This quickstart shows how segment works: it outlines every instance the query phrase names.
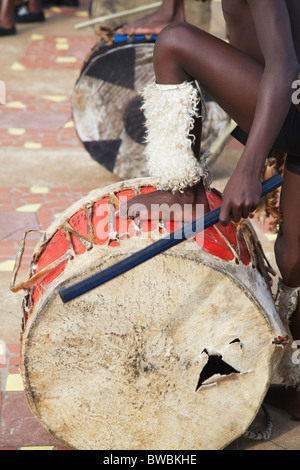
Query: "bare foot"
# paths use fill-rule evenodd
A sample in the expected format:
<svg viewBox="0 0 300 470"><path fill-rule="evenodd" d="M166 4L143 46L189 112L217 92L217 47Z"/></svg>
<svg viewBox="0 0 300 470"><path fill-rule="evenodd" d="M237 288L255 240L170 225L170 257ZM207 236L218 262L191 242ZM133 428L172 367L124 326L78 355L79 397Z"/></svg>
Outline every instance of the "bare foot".
<svg viewBox="0 0 300 470"><path fill-rule="evenodd" d="M141 18L134 21L128 23L116 31L119 34L129 35L148 34L152 34L156 35L160 33L163 28L172 22L177 21L185 21L184 8L179 8L176 10L174 10L174 5L171 9L168 5L162 5L158 10Z"/></svg>
<svg viewBox="0 0 300 470"><path fill-rule="evenodd" d="M130 218L138 218L141 220L163 220L173 222L190 222L200 217L209 211L209 205L202 182L193 188L189 188L183 193L179 193L174 194L170 191L156 191L135 197L120 206L119 213L120 217L125 219Z"/></svg>
<svg viewBox="0 0 300 470"><path fill-rule="evenodd" d="M161 21L155 21L151 18L152 14L141 19L136 21L130 22L122 27L116 31L117 34L124 35L144 35L149 34L154 35L158 35L164 27L170 23L165 23Z"/></svg>
<svg viewBox="0 0 300 470"><path fill-rule="evenodd" d="M265 399L265 403L275 406L286 411L292 415L292 416L298 420L300 420L300 394L297 390L292 388L288 388L283 385L272 385L269 389Z"/></svg>

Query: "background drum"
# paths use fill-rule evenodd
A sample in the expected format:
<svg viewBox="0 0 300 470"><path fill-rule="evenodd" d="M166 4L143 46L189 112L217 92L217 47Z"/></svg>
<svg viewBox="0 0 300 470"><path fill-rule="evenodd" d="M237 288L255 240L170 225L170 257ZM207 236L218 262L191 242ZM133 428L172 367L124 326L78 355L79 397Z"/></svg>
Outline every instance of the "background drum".
<svg viewBox="0 0 300 470"><path fill-rule="evenodd" d="M152 61L155 37L136 36L132 38L112 34L108 34L108 38L101 41L91 52L87 58L74 89L72 105L74 123L79 138L91 156L95 160L122 179L127 179L149 175L144 154L144 116L140 110L141 102L141 92L146 85L154 81L154 75ZM203 126L202 145L202 153L212 150L212 146L220 137L224 136L224 140L219 144L217 150L208 161L211 165L218 156L226 142L231 121L225 112L208 96L206 96L207 118ZM203 21L198 21L202 26L209 23L209 3L196 2L192 1L190 7L197 8L198 12L197 19L203 12ZM91 9L93 12L102 3L93 1Z"/></svg>
<svg viewBox="0 0 300 470"><path fill-rule="evenodd" d="M32 411L46 429L66 445L79 449L160 450L209 450L221 449L243 434L256 416L284 350L282 339L286 334L277 314L269 286L262 252L250 223L225 227L217 225L171 249L98 288L64 305L59 297L59 290L109 266L178 227L170 223L136 223L131 220L119 220L115 213L121 203L138 194L157 190L151 180L146 178L119 183L97 191L72 206L56 220L44 234L32 257L29 280L14 287L13 292L25 288L21 368L27 398ZM212 210L222 202L215 190L207 194Z"/></svg>

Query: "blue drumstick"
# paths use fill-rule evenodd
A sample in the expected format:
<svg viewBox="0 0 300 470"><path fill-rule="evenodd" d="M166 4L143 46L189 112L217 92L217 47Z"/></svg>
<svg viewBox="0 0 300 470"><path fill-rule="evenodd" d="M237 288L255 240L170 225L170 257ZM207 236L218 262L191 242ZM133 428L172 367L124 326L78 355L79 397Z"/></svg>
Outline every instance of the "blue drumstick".
<svg viewBox="0 0 300 470"><path fill-rule="evenodd" d="M212 226L218 222L221 206L200 218L190 223L186 224L181 228L155 242L107 268L69 287L64 288L59 291L60 296L63 302L68 302L120 275L183 241ZM278 174L277 173L262 183L262 197L273 191L282 185L284 179Z"/></svg>

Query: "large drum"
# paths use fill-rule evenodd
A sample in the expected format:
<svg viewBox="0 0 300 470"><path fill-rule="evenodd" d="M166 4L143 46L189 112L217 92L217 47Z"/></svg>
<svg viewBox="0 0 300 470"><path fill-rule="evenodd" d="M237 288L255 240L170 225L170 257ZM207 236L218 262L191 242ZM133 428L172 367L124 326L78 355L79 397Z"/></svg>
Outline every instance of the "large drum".
<svg viewBox="0 0 300 470"><path fill-rule="evenodd" d="M72 101L73 117L76 131L80 140L92 158L122 179L128 179L149 176L146 160L144 154L145 121L143 113L140 108L142 103L141 94L145 86L154 81L154 75L152 62L155 37L136 36L131 38L107 33L107 38L99 43L91 52L86 60L74 89ZM208 163L212 164L218 157L229 138L231 126L230 117L206 94L206 118L203 124L201 152L205 153L212 150L212 156L208 158ZM212 144L219 141L217 149L213 149Z"/></svg>
<svg viewBox="0 0 300 470"><path fill-rule="evenodd" d="M153 6L153 0L126 0L115 0L111 1L103 0L91 0L89 10L91 21L100 18L113 14L109 21L109 25L114 28L118 28L121 23L126 23L130 21L139 19L147 14L154 12L158 7L156 6L153 8L134 13L126 14L126 16L118 16L118 13L120 13L137 8ZM211 0L185 0L185 15L187 21L204 30L209 31L211 22L212 13ZM98 21L89 25L94 29L96 36L98 33L98 29L99 23Z"/></svg>
<svg viewBox="0 0 300 470"><path fill-rule="evenodd" d="M176 223L146 222L119 219L116 214L119 204L139 194L157 190L150 178L144 178L120 183L98 190L76 203L60 216L44 234L32 257L29 280L14 287L13 292L25 288L21 368L27 398L32 411L46 429L66 445L76 449L133 450L211 450L222 449L245 432L257 414L285 348L285 331L277 315L269 285L263 253L250 224L230 225L226 228L217 225L157 256L117 278L65 304L60 299L59 290L115 263L178 227ZM221 205L220 195L214 190L207 193L211 210Z"/></svg>

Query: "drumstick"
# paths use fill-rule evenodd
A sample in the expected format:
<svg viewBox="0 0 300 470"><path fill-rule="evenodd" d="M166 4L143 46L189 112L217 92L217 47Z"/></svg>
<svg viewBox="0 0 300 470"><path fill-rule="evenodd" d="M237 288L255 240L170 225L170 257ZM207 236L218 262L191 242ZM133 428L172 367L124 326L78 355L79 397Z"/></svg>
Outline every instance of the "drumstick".
<svg viewBox="0 0 300 470"><path fill-rule="evenodd" d="M218 208L191 222L186 224L181 228L175 231L146 247L142 249L109 267L71 286L61 289L59 292L61 298L64 303L76 298L89 291L128 271L138 265L144 262L189 238L193 237L198 233L212 226L218 222L221 207ZM273 191L282 185L283 181L282 177L277 173L262 183L262 197Z"/></svg>
<svg viewBox="0 0 300 470"><path fill-rule="evenodd" d="M157 2L132 9L113 13L103 16L77 24L75 25L75 29L79 29L99 23L103 23L110 20L119 18L132 14L140 13L145 11L151 9L159 7L162 3L161 1Z"/></svg>

